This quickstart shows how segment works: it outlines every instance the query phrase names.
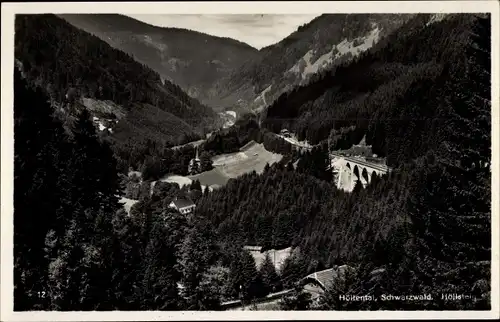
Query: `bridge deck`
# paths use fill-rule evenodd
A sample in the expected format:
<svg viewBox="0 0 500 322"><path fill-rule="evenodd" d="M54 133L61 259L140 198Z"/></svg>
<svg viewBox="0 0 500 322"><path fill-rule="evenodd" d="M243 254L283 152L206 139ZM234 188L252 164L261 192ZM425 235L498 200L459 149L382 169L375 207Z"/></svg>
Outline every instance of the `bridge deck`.
<svg viewBox="0 0 500 322"><path fill-rule="evenodd" d="M369 167L383 172L387 172L391 169L385 165L374 163L360 159L354 158L355 157L344 156L340 154L335 153L331 153L332 156L344 158L346 160L352 163L358 164L362 166Z"/></svg>

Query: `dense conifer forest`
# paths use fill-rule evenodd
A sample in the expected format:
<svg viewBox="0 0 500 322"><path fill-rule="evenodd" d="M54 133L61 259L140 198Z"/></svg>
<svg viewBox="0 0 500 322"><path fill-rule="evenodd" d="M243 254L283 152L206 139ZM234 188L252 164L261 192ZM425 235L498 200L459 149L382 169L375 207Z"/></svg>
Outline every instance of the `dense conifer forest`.
<svg viewBox="0 0 500 322"><path fill-rule="evenodd" d="M14 310L222 310L222 302L239 299L246 303L276 291L294 288L298 280L310 273L341 264L356 268L342 283L336 283L313 305L307 294L297 289L279 303L282 310L312 309L335 310L429 310L490 309L491 219L491 144L490 17L477 15L456 15L427 26L415 19L381 46L301 87L281 96L269 108L261 123L256 116L245 116L231 128L214 133L201 147L206 156L234 152L251 140L263 143L266 149L288 156L281 161L265 168L263 174L248 173L215 190L203 189L198 181L184 187L159 181L152 190L149 182L168 172L184 174L196 151L190 146L175 150L153 140L123 144L118 148L97 130L87 109L77 110L70 128L58 117L47 91L34 80L53 84L60 96L81 77L81 89L94 94L100 85L103 97L133 110L132 101L164 107L170 113L200 126L211 113L167 82L157 89L157 76L141 65L127 63L131 58L96 41L91 35L75 33L51 16L18 18L16 52L24 58L24 73L14 70L15 157L14 162ZM329 149L348 148L364 136L377 154L386 157L392 171L382 176L374 176L366 188L359 182L351 193L341 190L334 184L329 162ZM358 295L403 294L433 294L435 301L383 302L339 302L338 294ZM259 267L242 245L261 245L264 249L292 247L294 251L278 271L268 256ZM130 194L131 179L120 174L130 167L141 170L142 176L136 202L128 214L118 202L119 196ZM290 144L274 135L285 127L318 146L306 153L293 152ZM197 208L191 215L184 216L168 206L174 198L194 190L201 191L196 200ZM473 300L442 301L441 293L472 294ZM53 52L67 52L67 60L53 60ZM53 38L52 29L65 37ZM76 53L83 49L88 57ZM189 102L191 109L180 108Z"/></svg>
<svg viewBox="0 0 500 322"><path fill-rule="evenodd" d="M471 29L476 18L470 15L457 15L426 27L420 16L410 21L399 32L389 35L384 47L377 46L363 54L352 63L340 65L306 86L297 88L279 97L267 110L263 126L276 133L284 127L297 134L299 140L307 139L312 145L329 138L334 145L345 140L353 140L346 145L356 144L364 134L368 144L372 145L375 154L387 157L388 166L395 166L421 156L431 149L436 150L440 148L437 144L443 141L447 126L446 122L451 116L446 103L442 102L442 98L453 96L457 78L463 76L470 63L466 62L464 47L469 46ZM344 135L340 133L343 128L350 128ZM350 131L358 134L348 135Z"/></svg>
<svg viewBox="0 0 500 322"><path fill-rule="evenodd" d="M232 127L217 132L210 136L203 145L203 149L211 152L215 154L221 154L239 151L239 149L252 140L263 144L266 149L281 154L291 154L293 149L291 144L273 133L259 126L257 117L252 114L245 114Z"/></svg>

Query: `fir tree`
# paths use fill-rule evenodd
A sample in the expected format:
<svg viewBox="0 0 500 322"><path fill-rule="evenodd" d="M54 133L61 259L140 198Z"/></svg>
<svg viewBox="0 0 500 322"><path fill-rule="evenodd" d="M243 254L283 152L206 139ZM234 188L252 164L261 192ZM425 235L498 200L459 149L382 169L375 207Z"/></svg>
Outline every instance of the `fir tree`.
<svg viewBox="0 0 500 322"><path fill-rule="evenodd" d="M203 151L200 155L200 160L201 164L200 164L202 172L209 171L213 168L212 163L212 161L209 153L205 151Z"/></svg>
<svg viewBox="0 0 500 322"><path fill-rule="evenodd" d="M213 238L208 230L203 226L203 221L199 220L188 232L184 240L180 249L179 269L182 273L182 277L181 281L184 287L183 295L186 299L186 309L190 310L207 309L213 308L218 306L218 299L206 293L209 289L202 283L204 274L213 263L213 259L215 248Z"/></svg>
<svg viewBox="0 0 500 322"><path fill-rule="evenodd" d="M142 310L178 310L181 308L179 305L181 301L178 290L177 284L180 277L175 268L175 264L177 260L176 253L176 245L171 243L173 240L169 238L165 223L159 216L155 216L155 220L150 235L150 240L146 248L144 256L144 271L142 295L140 301Z"/></svg>
<svg viewBox="0 0 500 322"><path fill-rule="evenodd" d="M201 191L202 189L201 184L199 180L194 180L191 185L190 188L190 190L196 190Z"/></svg>
<svg viewBox="0 0 500 322"><path fill-rule="evenodd" d="M265 292L262 288L262 279L256 267L254 259L248 251L244 250L238 253L237 258L231 263L230 270L230 277L234 292L244 301L248 301L263 296Z"/></svg>
<svg viewBox="0 0 500 322"><path fill-rule="evenodd" d="M280 278L277 273L274 265L268 253L260 267L260 273L262 277L263 285L267 290L267 292L272 293L280 291L282 287Z"/></svg>

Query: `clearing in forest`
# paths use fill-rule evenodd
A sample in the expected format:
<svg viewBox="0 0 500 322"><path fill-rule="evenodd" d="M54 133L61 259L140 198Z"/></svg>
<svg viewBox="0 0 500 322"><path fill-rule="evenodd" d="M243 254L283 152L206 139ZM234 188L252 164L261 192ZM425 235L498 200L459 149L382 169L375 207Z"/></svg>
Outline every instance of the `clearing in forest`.
<svg viewBox="0 0 500 322"><path fill-rule="evenodd" d="M224 175L230 178L235 178L247 173L254 171L258 173L262 173L266 164L271 165L281 160L283 156L269 151L264 148L263 144L259 144L253 141L242 147L239 152L212 157L213 166L219 170Z"/></svg>

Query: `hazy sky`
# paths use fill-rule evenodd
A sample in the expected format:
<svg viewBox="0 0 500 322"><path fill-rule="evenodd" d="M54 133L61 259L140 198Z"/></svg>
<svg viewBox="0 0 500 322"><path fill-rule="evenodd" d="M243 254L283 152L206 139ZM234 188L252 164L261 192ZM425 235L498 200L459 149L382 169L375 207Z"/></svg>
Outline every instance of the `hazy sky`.
<svg viewBox="0 0 500 322"><path fill-rule="evenodd" d="M305 15L295 14L291 15L277 14L214 14L210 15L178 14L142 14L140 15L129 15L129 16L156 26L184 28L202 32L213 35L223 37L229 37L246 43L258 49L278 42L293 32L301 25L309 22L318 15Z"/></svg>

